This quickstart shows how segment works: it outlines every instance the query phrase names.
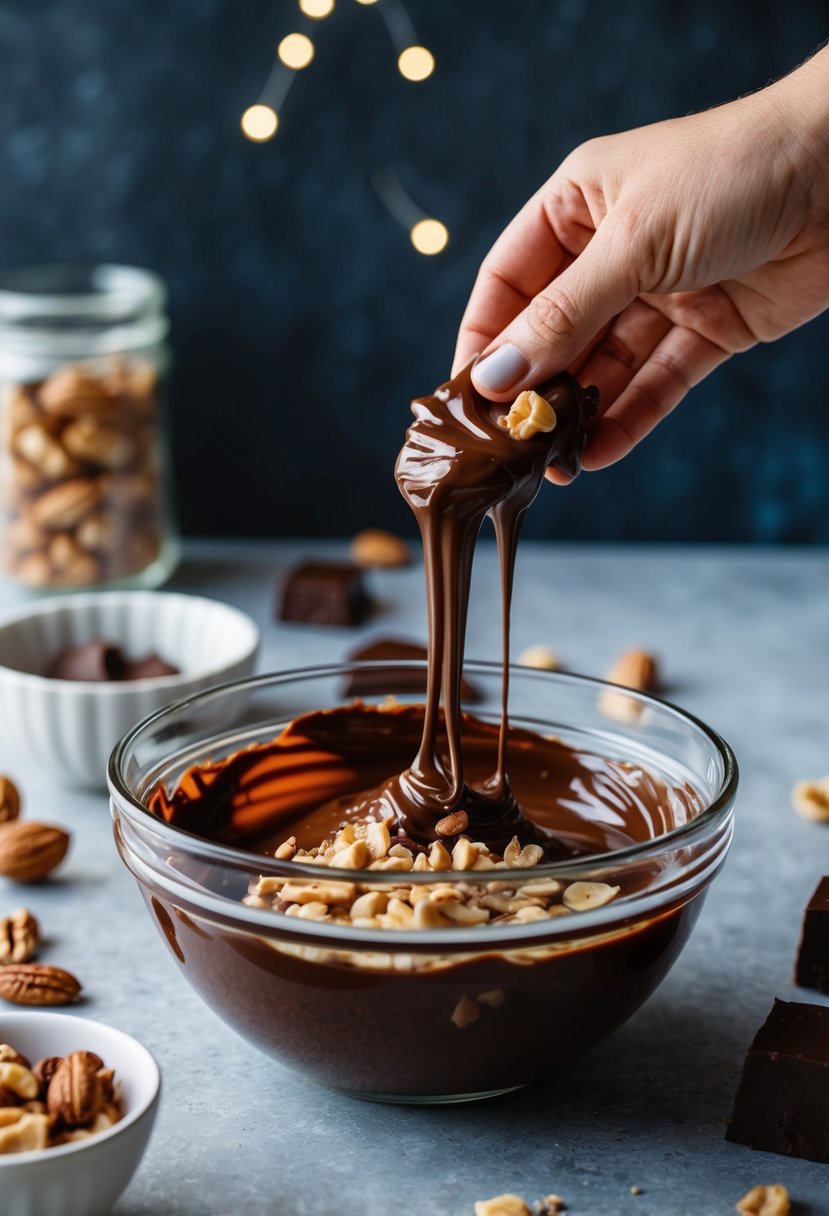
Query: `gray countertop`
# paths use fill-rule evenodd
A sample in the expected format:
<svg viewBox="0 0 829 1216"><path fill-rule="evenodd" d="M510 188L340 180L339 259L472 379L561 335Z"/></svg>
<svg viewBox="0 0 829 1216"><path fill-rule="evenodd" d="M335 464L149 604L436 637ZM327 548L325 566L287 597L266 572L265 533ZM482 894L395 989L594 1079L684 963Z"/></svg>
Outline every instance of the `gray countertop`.
<svg viewBox="0 0 829 1216"><path fill-rule="evenodd" d="M790 977L803 908L820 875L829 872L829 828L804 822L789 808L790 787L797 778L829 772L829 557L821 551L593 547L527 543L520 554L514 618L514 653L539 641L554 647L569 669L600 676L622 649L642 645L662 658L671 699L717 728L735 748L742 770L735 845L689 943L666 982L628 1024L550 1083L488 1103L427 1109L375 1106L328 1092L257 1053L213 1016L177 972L113 848L106 796L55 788L0 749L0 765L22 785L30 816L67 824L75 835L73 854L55 882L25 892L49 939L42 957L75 970L89 995L79 1011L139 1036L160 1061L164 1083L161 1114L144 1163L115 1210L120 1216L387 1216L471 1216L474 1200L513 1190L532 1200L551 1191L563 1195L573 1216L715 1216L733 1212L735 1202L755 1183L783 1182L797 1202L797 1216L829 1215L829 1167L728 1145L722 1137L745 1049L776 997L820 1002L823 998L791 987ZM251 613L262 629L261 671L339 659L360 637L387 632L424 637L424 598L421 567L373 576L382 611L359 632L276 625L272 619L274 574L311 545L191 545L172 586L221 598ZM499 601L494 550L486 544L477 559L467 652L471 658L497 654ZM20 891L0 882L2 908L20 903ZM4 588L0 608L19 601L20 593ZM314 547L336 555L340 545Z"/></svg>

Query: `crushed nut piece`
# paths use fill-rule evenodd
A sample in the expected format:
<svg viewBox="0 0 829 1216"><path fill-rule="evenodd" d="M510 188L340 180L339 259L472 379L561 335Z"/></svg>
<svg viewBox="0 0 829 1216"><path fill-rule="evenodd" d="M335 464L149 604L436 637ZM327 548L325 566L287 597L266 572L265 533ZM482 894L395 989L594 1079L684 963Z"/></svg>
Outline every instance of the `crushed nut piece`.
<svg viewBox="0 0 829 1216"><path fill-rule="evenodd" d="M547 646L540 644L525 649L519 656L516 662L520 665L542 670L553 671L559 670L560 664L558 656Z"/></svg>
<svg viewBox="0 0 829 1216"><path fill-rule="evenodd" d="M475 1216L532 1216L531 1210L522 1198L516 1195L507 1193L495 1197L491 1199L475 1202L474 1207Z"/></svg>
<svg viewBox="0 0 829 1216"><path fill-rule="evenodd" d="M588 911L605 905L618 895L620 887L598 882L591 882L579 881L571 884L566 888L562 897L565 906L574 911Z"/></svg>
<svg viewBox="0 0 829 1216"><path fill-rule="evenodd" d="M654 691L658 683L658 666L655 658L647 652L640 650L633 650L623 653L605 677L609 683L642 692ZM599 698L599 710L604 716L625 724L635 724L641 716L644 704L638 699L612 689L604 689Z"/></svg>
<svg viewBox="0 0 829 1216"><path fill-rule="evenodd" d="M635 1184L630 1187L630 1194L635 1196L643 1194L642 1188Z"/></svg>
<svg viewBox="0 0 829 1216"><path fill-rule="evenodd" d="M814 822L829 823L829 775L813 781L803 780L796 783L792 791L791 799L794 809L804 818Z"/></svg>
<svg viewBox="0 0 829 1216"><path fill-rule="evenodd" d="M512 438L520 440L528 440L540 433L548 433L554 431L557 421L555 411L546 398L532 390L524 390L515 400L507 414L498 418L498 425L507 430Z"/></svg>
<svg viewBox="0 0 829 1216"><path fill-rule="evenodd" d="M789 1216L790 1210L790 1199L786 1188L778 1184L772 1185L758 1185L753 1188L735 1205L738 1212L743 1216Z"/></svg>
<svg viewBox="0 0 829 1216"><path fill-rule="evenodd" d="M555 1194L551 1194L536 1202L535 1209L536 1216L554 1216L566 1210L567 1205L561 1197Z"/></svg>
<svg viewBox="0 0 829 1216"><path fill-rule="evenodd" d="M468 816L464 811L460 810L453 813L439 820L435 827L435 831L438 836L445 837L450 837L457 836L464 832L468 826L469 821Z"/></svg>
<svg viewBox="0 0 829 1216"><path fill-rule="evenodd" d="M457 1003L451 1016L451 1020L460 1030L471 1024L477 1021L480 1015L480 1008L476 1000L464 994Z"/></svg>
<svg viewBox="0 0 829 1216"><path fill-rule="evenodd" d="M36 956L39 941L39 927L36 918L26 909L18 909L7 917L0 919L0 964L19 963L27 963Z"/></svg>

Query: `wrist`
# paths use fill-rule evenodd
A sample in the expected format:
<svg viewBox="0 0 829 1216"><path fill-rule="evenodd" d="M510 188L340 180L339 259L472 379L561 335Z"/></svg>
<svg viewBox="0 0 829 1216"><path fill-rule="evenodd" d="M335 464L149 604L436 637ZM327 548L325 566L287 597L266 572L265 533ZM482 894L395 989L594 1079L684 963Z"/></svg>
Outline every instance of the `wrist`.
<svg viewBox="0 0 829 1216"><path fill-rule="evenodd" d="M813 202L824 215L829 211L829 47L824 47L791 74L776 83L766 92L774 95L793 160L799 171L804 173L811 188Z"/></svg>

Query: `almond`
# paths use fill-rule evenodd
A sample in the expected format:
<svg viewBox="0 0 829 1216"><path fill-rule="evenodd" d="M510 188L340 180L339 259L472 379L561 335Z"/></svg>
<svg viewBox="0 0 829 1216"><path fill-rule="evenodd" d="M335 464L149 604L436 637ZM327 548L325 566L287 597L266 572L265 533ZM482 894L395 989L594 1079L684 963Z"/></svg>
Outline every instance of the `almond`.
<svg viewBox="0 0 829 1216"><path fill-rule="evenodd" d="M390 532L382 529L367 529L356 535L352 541L350 551L352 560L361 567L398 568L410 565L412 560L412 552L406 541Z"/></svg>
<svg viewBox="0 0 829 1216"><path fill-rule="evenodd" d="M0 998L15 1004L35 1006L51 1006L73 1003L81 993L81 984L72 974L60 968L41 964L29 963L25 964L10 964L0 969Z"/></svg>
<svg viewBox="0 0 829 1216"><path fill-rule="evenodd" d="M632 650L623 653L608 673L606 679L609 683L640 691L651 691L658 685L658 668L655 658L647 652L640 650ZM605 716L625 724L635 724L639 719L643 709L642 703L637 699L611 689L605 689L599 697L599 710Z"/></svg>
<svg viewBox="0 0 829 1216"><path fill-rule="evenodd" d="M86 479L74 479L63 482L42 494L33 503L31 509L31 517L37 525L47 529L57 531L72 528L99 505L101 494L100 486L94 481Z"/></svg>
<svg viewBox="0 0 829 1216"><path fill-rule="evenodd" d="M68 849L70 836L59 827L31 822L12 821L0 825L0 875L18 882L32 882L41 880L53 871L63 859Z"/></svg>
<svg viewBox="0 0 829 1216"><path fill-rule="evenodd" d="M0 824L18 819L20 808L20 794L14 783L7 776L0 776Z"/></svg>

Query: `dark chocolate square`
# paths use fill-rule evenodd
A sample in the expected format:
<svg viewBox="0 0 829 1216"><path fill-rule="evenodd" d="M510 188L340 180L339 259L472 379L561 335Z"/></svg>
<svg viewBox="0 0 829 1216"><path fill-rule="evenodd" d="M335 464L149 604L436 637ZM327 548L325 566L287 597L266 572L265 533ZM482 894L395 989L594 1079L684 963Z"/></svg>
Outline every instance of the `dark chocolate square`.
<svg viewBox="0 0 829 1216"><path fill-rule="evenodd" d="M726 1136L728 1140L754 1148L829 1163L829 1007L775 1000L773 1008L747 1052Z"/></svg>
<svg viewBox="0 0 829 1216"><path fill-rule="evenodd" d="M829 875L819 883L805 911L801 936L796 963L794 981L798 986L829 994Z"/></svg>
<svg viewBox="0 0 829 1216"><path fill-rule="evenodd" d="M353 626L360 624L372 610L372 602L365 585L361 569L349 562L308 561L296 567L288 573L282 585L279 612L279 616L283 621L298 622L316 625Z"/></svg>

